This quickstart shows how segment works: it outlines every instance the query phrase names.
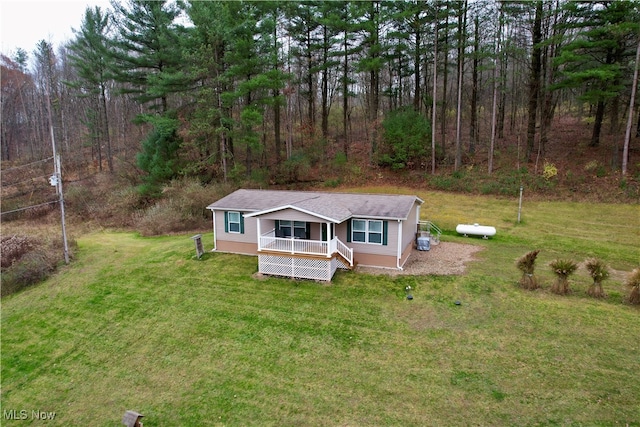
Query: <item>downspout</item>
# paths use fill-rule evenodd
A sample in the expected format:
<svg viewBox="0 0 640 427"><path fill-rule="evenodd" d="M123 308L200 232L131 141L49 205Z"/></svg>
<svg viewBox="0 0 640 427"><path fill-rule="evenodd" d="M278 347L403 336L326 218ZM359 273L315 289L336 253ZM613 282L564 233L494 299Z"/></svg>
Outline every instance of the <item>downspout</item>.
<svg viewBox="0 0 640 427"><path fill-rule="evenodd" d="M403 270L402 266L400 266L400 263L402 255L402 224L403 226L402 220L398 220L398 230L397 259L397 267L399 270Z"/></svg>
<svg viewBox="0 0 640 427"><path fill-rule="evenodd" d="M217 242L216 223L216 214L215 210L211 209L213 218L213 241L214 245L212 251L212 252L216 251L217 247Z"/></svg>

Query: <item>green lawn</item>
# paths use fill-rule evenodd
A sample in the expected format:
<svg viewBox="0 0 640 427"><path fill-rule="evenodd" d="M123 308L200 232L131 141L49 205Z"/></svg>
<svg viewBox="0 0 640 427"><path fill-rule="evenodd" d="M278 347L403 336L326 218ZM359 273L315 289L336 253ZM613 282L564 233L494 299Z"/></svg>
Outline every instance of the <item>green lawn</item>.
<svg viewBox="0 0 640 427"><path fill-rule="evenodd" d="M78 238L77 260L43 284L2 300L2 425L41 425L31 411L55 412L55 419L45 425L116 426L127 408L144 413L144 426L257 425L297 426L304 425L640 425L640 367L639 309L623 303L622 275L639 264L639 206L538 202L523 205L523 222L516 225L517 201L425 192L422 214L445 228L444 240L485 246L464 277L391 277L339 272L331 285L280 279L256 279L257 261L254 257L208 253L198 261L189 235L146 239L127 233L94 233ZM600 256L618 271L604 286L610 297L598 301L585 296L589 279L582 269L572 279L573 294L564 298L548 292L553 279L546 263L559 255L581 261L590 256ZM518 289L514 260L526 251L541 248L538 270L545 289L533 292ZM491 240L461 238L451 232L459 222L477 222L498 227L498 234ZM27 420L10 421L11 411L27 411ZM408 284L415 288L413 301L405 300L404 289ZM211 235L206 233L205 247L211 249Z"/></svg>

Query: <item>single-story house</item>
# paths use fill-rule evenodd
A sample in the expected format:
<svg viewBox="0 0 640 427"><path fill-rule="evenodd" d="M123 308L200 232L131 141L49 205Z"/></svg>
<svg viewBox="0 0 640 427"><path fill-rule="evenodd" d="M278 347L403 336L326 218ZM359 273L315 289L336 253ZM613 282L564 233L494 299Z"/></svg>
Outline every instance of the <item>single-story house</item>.
<svg viewBox="0 0 640 427"><path fill-rule="evenodd" d="M351 269L356 265L401 269L411 254L419 225L421 198L408 195L358 194L318 192L240 189L207 206L213 214L214 251L252 255L258 255L259 273L272 275L330 281L337 268Z"/></svg>

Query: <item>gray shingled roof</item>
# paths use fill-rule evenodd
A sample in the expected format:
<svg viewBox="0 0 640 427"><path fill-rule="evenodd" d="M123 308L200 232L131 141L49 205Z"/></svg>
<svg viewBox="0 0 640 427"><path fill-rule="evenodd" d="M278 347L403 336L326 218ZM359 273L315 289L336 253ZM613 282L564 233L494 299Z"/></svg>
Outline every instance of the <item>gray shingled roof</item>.
<svg viewBox="0 0 640 427"><path fill-rule="evenodd" d="M424 203L421 199L415 196L403 195L313 192L299 191L263 190L240 189L211 204L207 208L213 210L237 210L257 214L280 210L289 207L339 223L351 217L360 217L403 220L407 218L415 202Z"/></svg>

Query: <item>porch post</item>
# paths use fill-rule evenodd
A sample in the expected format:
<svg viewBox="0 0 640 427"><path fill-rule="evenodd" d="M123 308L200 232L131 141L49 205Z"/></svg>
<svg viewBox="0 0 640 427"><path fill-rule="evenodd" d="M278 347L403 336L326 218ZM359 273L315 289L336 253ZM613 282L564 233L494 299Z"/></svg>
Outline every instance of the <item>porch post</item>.
<svg viewBox="0 0 640 427"><path fill-rule="evenodd" d="M330 257L331 255L331 242L332 240L330 223L328 222L325 223L327 231L326 236L327 234L327 257Z"/></svg>
<svg viewBox="0 0 640 427"><path fill-rule="evenodd" d="M258 243L257 247L259 252L262 249L261 244L261 239L262 235L261 230L261 221L260 217L257 217L257 237Z"/></svg>

